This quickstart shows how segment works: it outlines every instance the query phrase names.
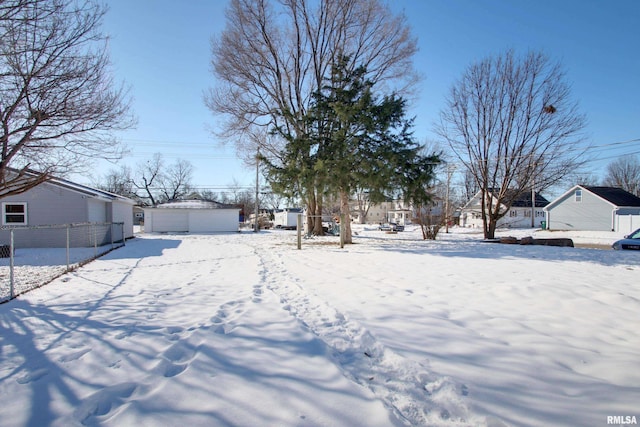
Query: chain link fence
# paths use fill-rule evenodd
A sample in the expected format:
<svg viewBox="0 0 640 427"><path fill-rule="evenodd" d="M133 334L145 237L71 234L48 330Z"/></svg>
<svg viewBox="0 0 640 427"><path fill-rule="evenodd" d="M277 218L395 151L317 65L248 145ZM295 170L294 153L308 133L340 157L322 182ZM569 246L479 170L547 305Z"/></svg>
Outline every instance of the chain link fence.
<svg viewBox="0 0 640 427"><path fill-rule="evenodd" d="M37 226L0 227L0 303L10 300L21 294L41 286L67 272L125 244L124 231L124 223L81 223L59 225Z"/></svg>

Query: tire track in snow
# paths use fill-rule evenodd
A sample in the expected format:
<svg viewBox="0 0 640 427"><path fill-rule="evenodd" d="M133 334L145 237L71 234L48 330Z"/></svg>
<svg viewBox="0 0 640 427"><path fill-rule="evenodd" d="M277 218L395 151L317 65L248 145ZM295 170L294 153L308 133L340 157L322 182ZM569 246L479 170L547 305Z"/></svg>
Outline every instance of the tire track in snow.
<svg viewBox="0 0 640 427"><path fill-rule="evenodd" d="M389 407L404 424L412 426L426 425L433 426L479 426L488 425L486 420L471 413L465 401L468 390L465 385L457 385L451 379L433 374L424 365L400 355L387 348L364 327L336 309L321 298L308 292L290 270L285 266L282 254L268 250L255 248L261 263L262 275L264 285L279 297L284 309L297 319L332 349L335 358L345 376L360 385L368 388Z"/></svg>

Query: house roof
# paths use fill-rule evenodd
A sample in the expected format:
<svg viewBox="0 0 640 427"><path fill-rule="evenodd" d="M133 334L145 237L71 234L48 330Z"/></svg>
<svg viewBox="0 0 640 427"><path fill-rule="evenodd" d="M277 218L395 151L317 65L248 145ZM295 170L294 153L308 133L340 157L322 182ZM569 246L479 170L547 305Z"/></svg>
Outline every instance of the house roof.
<svg viewBox="0 0 640 427"><path fill-rule="evenodd" d="M236 209L240 209L236 206L219 203L219 202L195 199L191 200L178 200L160 204L150 209Z"/></svg>
<svg viewBox="0 0 640 427"><path fill-rule="evenodd" d="M135 204L133 200L117 194L80 184L61 178L53 178L45 183L72 190L89 196L113 201L114 200Z"/></svg>
<svg viewBox="0 0 640 427"><path fill-rule="evenodd" d="M578 189L582 189L591 193L608 203L614 207L640 207L640 198L639 198L628 192L619 188L598 186L588 186L576 185L557 198L546 207L547 210L552 208L561 203L569 195L573 193Z"/></svg>
<svg viewBox="0 0 640 427"><path fill-rule="evenodd" d="M51 177L51 178L38 185L51 185L70 190L95 198L111 201L116 200L132 204L136 203L131 199L117 194L91 187L73 182L66 179L55 177ZM38 175L38 172L30 170L26 170L25 175L34 176ZM16 169L9 168L9 172L17 173Z"/></svg>
<svg viewBox="0 0 640 427"><path fill-rule="evenodd" d="M532 201L531 192L526 192L518 195L512 204L512 207L532 207ZM550 202L543 196L536 192L535 195L535 207L543 207L547 206Z"/></svg>
<svg viewBox="0 0 640 427"><path fill-rule="evenodd" d="M622 189L613 187L588 186L584 186L585 189L608 201L618 207L640 207L640 198Z"/></svg>
<svg viewBox="0 0 640 427"><path fill-rule="evenodd" d="M506 199L513 199L511 207L531 208L532 204L531 192L529 191L521 192L517 195L516 190L507 190ZM550 202L543 196L536 192L535 195L535 207L543 207L547 206ZM475 200L480 198L481 194L481 191L478 191L474 196L462 209L467 209L468 207L473 205ZM496 192L492 189L488 189L490 193Z"/></svg>

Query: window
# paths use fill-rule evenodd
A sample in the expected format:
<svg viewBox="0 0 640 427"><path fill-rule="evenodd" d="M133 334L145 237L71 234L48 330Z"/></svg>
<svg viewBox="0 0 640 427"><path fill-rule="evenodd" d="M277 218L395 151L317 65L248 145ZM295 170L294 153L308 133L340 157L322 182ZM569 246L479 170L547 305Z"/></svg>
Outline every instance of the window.
<svg viewBox="0 0 640 427"><path fill-rule="evenodd" d="M2 202L2 221L3 225L27 225L27 204L19 202L15 203L7 202Z"/></svg>
<svg viewBox="0 0 640 427"><path fill-rule="evenodd" d="M581 202L582 200L582 190L576 190L575 193L575 201L577 202Z"/></svg>
<svg viewBox="0 0 640 427"><path fill-rule="evenodd" d="M531 217L531 211L528 210L524 212L526 218L527 216L527 218Z"/></svg>
<svg viewBox="0 0 640 427"><path fill-rule="evenodd" d="M516 217L518 216L518 212L514 210L510 210L510 217Z"/></svg>

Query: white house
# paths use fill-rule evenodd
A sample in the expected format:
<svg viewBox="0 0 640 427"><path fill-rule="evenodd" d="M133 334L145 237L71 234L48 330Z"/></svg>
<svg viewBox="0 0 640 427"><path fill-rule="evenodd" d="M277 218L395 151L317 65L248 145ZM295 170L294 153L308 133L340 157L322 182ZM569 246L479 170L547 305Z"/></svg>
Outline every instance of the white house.
<svg viewBox="0 0 640 427"><path fill-rule="evenodd" d="M619 188L595 186L588 186L576 185L545 207L547 225L549 229L556 230L613 231L630 232L640 227L640 198Z"/></svg>
<svg viewBox="0 0 640 427"><path fill-rule="evenodd" d="M144 208L144 233L161 232L182 232L197 233L220 232L233 232L239 230L239 216L240 208L212 201L194 200L185 200L165 203L154 207Z"/></svg>
<svg viewBox="0 0 640 427"><path fill-rule="evenodd" d="M532 203L532 197L530 192L525 192L516 197L512 205L504 217L499 219L497 223L497 228L523 228L532 227L532 215L533 217L533 227L541 227L545 217L544 207L550 202L538 193L534 194L535 204ZM479 228L483 227L481 212L482 197L482 192L478 191L474 196L460 211L460 226L464 227ZM500 209L505 210L506 206L502 205Z"/></svg>
<svg viewBox="0 0 640 427"><path fill-rule="evenodd" d="M362 202L362 208L366 209L366 217L364 223L371 224L380 224L389 222L393 222L404 225L411 223L413 216L411 207L402 200L389 200L379 203ZM352 200L350 204L352 221L356 223L361 223L361 202Z"/></svg>

